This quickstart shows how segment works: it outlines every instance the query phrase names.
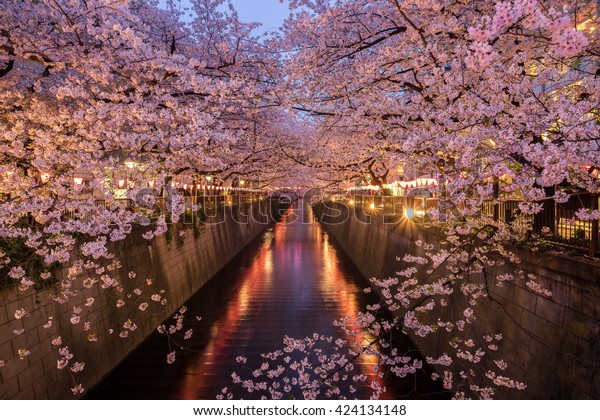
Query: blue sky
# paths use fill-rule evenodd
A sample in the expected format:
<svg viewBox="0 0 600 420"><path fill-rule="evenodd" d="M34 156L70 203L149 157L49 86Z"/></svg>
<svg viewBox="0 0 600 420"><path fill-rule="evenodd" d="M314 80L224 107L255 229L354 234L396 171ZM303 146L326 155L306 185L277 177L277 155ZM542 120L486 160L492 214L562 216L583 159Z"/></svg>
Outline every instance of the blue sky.
<svg viewBox="0 0 600 420"><path fill-rule="evenodd" d="M284 0L283 3L278 0L231 0L235 8L238 12L240 19L245 22L257 22L262 23L261 27L255 30L255 34L259 35L271 29L276 29L282 25L285 19L289 15L288 0ZM189 2L185 0L180 0L182 6L185 7L189 5ZM160 5L165 8L166 0L160 0ZM226 3L222 8L227 9ZM184 19L187 20L187 15Z"/></svg>
<svg viewBox="0 0 600 420"><path fill-rule="evenodd" d="M270 29L275 29L282 25L289 13L287 0L282 3L278 0L231 0L234 6L238 12L241 20L247 22L259 22L264 25L256 31L262 33Z"/></svg>

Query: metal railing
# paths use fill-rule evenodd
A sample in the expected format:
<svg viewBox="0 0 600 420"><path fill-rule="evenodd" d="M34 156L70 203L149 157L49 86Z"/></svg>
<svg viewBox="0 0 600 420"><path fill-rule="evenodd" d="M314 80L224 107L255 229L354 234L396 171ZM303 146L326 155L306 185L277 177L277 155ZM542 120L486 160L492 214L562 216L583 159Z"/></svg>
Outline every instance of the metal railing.
<svg viewBox="0 0 600 420"><path fill-rule="evenodd" d="M94 200L95 206L84 214L76 210L66 209L61 212L61 218L64 220L76 219L85 222L93 222L94 218L98 217L103 209L119 207L126 210L144 213L149 216L157 217L161 214L168 214L170 206L168 204L169 197L154 197L148 204L141 199L139 203L132 199L127 198L110 200L98 199ZM185 208L191 210L195 208L207 211L213 211L219 208L232 207L259 202L266 198L263 194L251 193L253 194L246 194L226 195L222 194L206 195L193 195L181 196Z"/></svg>
<svg viewBox="0 0 600 420"><path fill-rule="evenodd" d="M532 232L547 238L549 242L554 242L587 252L590 257L597 256L600 249L600 233L598 221L579 220L575 214L582 208L598 209L599 201L599 195L585 192L571 194L568 201L564 203L558 203L551 199L541 200L542 211L534 215L527 215L522 213L519 208L520 201L511 200L507 201L485 202L482 208L482 214L492 216L497 220L507 223L511 223L515 228L528 229Z"/></svg>
<svg viewBox="0 0 600 420"><path fill-rule="evenodd" d="M490 217L494 220L509 224L521 234L534 233L539 235L549 242L558 244L586 252L590 257L600 256L600 229L598 221L591 221L579 220L575 214L582 208L598 209L600 205L600 195L586 192L570 194L568 202L558 203L551 199L541 201L542 211L534 215L527 214L521 211L520 207L521 201L515 200L507 200L485 201L481 208L481 215ZM417 220L424 220L431 209L437 209L439 205L439 198L419 196L410 197L405 196L352 195L346 198L344 202L366 214L370 211L380 211L387 215L391 214Z"/></svg>

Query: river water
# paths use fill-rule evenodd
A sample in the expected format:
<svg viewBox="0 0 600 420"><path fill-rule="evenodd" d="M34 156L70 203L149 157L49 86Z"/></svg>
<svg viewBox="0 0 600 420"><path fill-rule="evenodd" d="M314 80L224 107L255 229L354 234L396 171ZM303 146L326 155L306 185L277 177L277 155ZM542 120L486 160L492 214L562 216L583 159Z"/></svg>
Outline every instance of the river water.
<svg viewBox="0 0 600 420"><path fill-rule="evenodd" d="M316 333L346 338L333 321L363 310L368 300L362 289L369 286L358 271L336 246L320 224L314 221L311 207L300 201L281 220L253 241L214 278L186 303L188 310L185 317L192 320L201 317L195 324L193 337L184 343L188 350L178 350L176 362L168 366L165 359L170 347L165 336L155 333L150 337L86 396L92 399L214 399L221 389L232 385L231 372L241 370L236 358L243 355L248 359L247 366L260 367L261 354L282 348L282 338L287 335L298 339ZM394 378L383 379L387 390L381 397L387 399L424 398L439 398L445 396L436 385L428 381L429 373L424 371L419 377L401 380ZM375 378L375 359L365 356L358 359L356 370L370 378ZM349 398L369 398L368 382L355 393L344 395ZM415 347L405 339L397 345L407 350ZM256 398L258 394L239 394L246 399Z"/></svg>

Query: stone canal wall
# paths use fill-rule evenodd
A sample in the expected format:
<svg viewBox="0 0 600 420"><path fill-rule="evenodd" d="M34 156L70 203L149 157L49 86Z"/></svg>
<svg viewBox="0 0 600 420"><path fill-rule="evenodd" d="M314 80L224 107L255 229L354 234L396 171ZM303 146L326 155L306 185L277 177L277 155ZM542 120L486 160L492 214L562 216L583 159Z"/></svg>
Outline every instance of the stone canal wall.
<svg viewBox="0 0 600 420"><path fill-rule="evenodd" d="M519 267L509 265L494 268L490 275L494 277L503 272L513 272L522 269L537 276L537 282L553 292L550 298L537 295L520 283L491 288L490 293L496 302L482 298L474 327L479 335L496 332L504 335L496 359L503 358L509 365L506 375L527 384L526 391L507 391L495 396L501 398L565 399L600 399L600 263L522 249L517 252L522 261ZM442 238L436 230L423 228L404 218L385 224L381 217L372 217L369 224L364 216L358 217L352 212L344 212L342 205L329 203L327 207L320 206L316 209L328 232L345 251L366 278L387 278L404 268L403 262L395 259L409 253L417 255L423 251L413 244L418 240L439 246ZM448 344L451 335L436 333L425 339L413 340L424 354L456 353ZM460 297L454 296L445 310L432 314L443 319L449 312L462 313L466 305ZM496 284L491 277L489 284Z"/></svg>
<svg viewBox="0 0 600 420"><path fill-rule="evenodd" d="M76 279L73 289L83 291L64 304L54 303L48 296L60 293L58 285L39 292L32 291L22 292L15 289L0 291L0 360L4 360L4 366L0 368L0 399L60 399L73 398L71 388L75 383L67 369L57 370L58 348L50 342L59 335L62 339L62 346L68 346L74 360L87 362L83 372L75 374L75 379L88 390L98 382L154 331L156 327L194 294L251 241L266 228L268 218L249 218L247 223L238 223L233 217L238 214L239 206L235 211L219 217L217 223L197 223L195 227L179 225L171 226L168 233L150 241L144 240L140 234L148 229L133 233L128 239L114 245L113 251L123 266L110 274L124 287L121 293L114 288L103 289L98 283L88 289L82 286L89 273ZM130 319L136 324L137 329L124 338L119 337L123 323ZM71 324L72 308L76 306L82 307L80 323ZM17 309L24 309L32 315L17 320L14 315ZM165 305L152 301L151 296L154 292L167 299ZM97 333L98 342L88 342L87 333ZM21 359L18 352L26 348L31 354ZM138 307L143 302L149 303L148 309L142 312ZM89 307L83 305L88 298L94 298L94 304ZM53 324L49 329L42 326L53 316ZM129 302L121 307L116 307L119 299ZM90 330L84 333L83 324L90 322ZM136 278L129 278L128 272L136 272ZM12 331L25 329L22 334L16 335ZM139 296L133 291L137 288L143 293ZM258 207L255 203L252 208L257 215ZM147 285L147 278L152 280L152 286ZM114 330L112 335L105 333L110 329Z"/></svg>

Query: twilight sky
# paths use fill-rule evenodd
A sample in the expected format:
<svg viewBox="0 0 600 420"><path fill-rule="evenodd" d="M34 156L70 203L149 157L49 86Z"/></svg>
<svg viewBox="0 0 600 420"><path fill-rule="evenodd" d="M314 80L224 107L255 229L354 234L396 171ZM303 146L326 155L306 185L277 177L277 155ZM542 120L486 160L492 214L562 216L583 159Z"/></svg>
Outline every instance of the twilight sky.
<svg viewBox="0 0 600 420"><path fill-rule="evenodd" d="M238 11L240 19L245 22L258 22L264 25L254 31L258 36L271 29L276 29L283 24L284 19L289 15L288 0L286 0L282 3L278 0L231 0L236 10ZM185 7L189 5L188 0L180 0L182 6ZM166 0L158 0L162 7L166 7ZM227 10L227 4L224 4L222 9ZM184 20L189 19L185 15Z"/></svg>
<svg viewBox="0 0 600 420"><path fill-rule="evenodd" d="M257 33L263 33L270 29L275 29L282 25L284 20L289 15L288 2L280 3L280 0L231 0L238 12L241 20L247 22L259 22L263 23L263 26L257 30Z"/></svg>

